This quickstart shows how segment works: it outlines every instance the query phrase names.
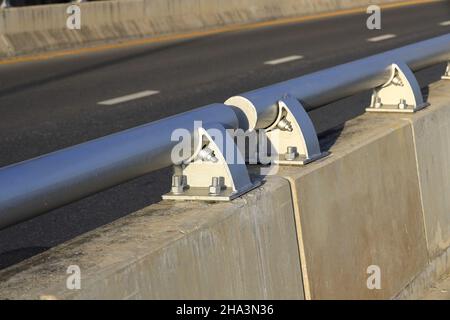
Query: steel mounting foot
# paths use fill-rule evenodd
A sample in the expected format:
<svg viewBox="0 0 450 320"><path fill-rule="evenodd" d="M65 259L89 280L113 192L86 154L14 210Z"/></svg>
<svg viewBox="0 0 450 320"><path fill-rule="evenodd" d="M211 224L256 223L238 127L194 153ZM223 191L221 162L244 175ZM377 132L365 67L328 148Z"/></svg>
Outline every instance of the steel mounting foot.
<svg viewBox="0 0 450 320"><path fill-rule="evenodd" d="M191 200L214 201L230 201L242 195L259 186L262 182L258 181L252 182L248 173L244 158L234 142L234 137L221 124L214 124L198 128L194 138L197 142L192 156L178 165L175 165L174 175L172 178L172 191L162 196L164 200Z"/></svg>
<svg viewBox="0 0 450 320"><path fill-rule="evenodd" d="M273 156L273 163L281 165L304 165L313 162L330 154L327 152L322 152L319 143L318 137L314 126L308 114L302 104L295 98L290 96L286 96L277 102L278 106L278 116L273 125L266 129L266 136L270 145Z"/></svg>
<svg viewBox="0 0 450 320"><path fill-rule="evenodd" d="M384 112L407 113L414 113L430 105L425 102L419 85L416 78L410 68L405 63L400 63L391 65L392 74L388 82L374 90L371 101L371 106L365 110L369 112Z"/></svg>

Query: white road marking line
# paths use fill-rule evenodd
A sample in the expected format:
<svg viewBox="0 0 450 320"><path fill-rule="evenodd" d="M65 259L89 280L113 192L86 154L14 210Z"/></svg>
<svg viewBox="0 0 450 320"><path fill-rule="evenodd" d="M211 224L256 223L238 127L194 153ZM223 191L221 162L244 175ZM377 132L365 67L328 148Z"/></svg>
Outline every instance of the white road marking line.
<svg viewBox="0 0 450 320"><path fill-rule="evenodd" d="M450 26L450 19L449 21L442 22L438 25L445 26Z"/></svg>
<svg viewBox="0 0 450 320"><path fill-rule="evenodd" d="M153 95L160 93L159 91L147 90L145 91L144 91L128 95L111 99L106 101L98 102L98 104L103 105L113 105L134 100Z"/></svg>
<svg viewBox="0 0 450 320"><path fill-rule="evenodd" d="M302 59L304 57L300 55L293 55L295 56L290 56L274 60L268 61L267 61L263 64L270 65L276 65L293 61Z"/></svg>
<svg viewBox="0 0 450 320"><path fill-rule="evenodd" d="M396 35L394 34L388 34L380 36L367 39L367 41L372 42L377 42L386 40L391 39L396 37Z"/></svg>

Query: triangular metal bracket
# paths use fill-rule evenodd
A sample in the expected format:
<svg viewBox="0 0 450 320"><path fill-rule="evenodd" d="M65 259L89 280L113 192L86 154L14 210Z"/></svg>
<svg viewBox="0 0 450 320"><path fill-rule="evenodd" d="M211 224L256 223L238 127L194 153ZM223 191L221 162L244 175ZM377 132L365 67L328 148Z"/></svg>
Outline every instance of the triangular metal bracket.
<svg viewBox="0 0 450 320"><path fill-rule="evenodd" d="M443 80L450 80L450 60L447 65L446 70L443 76L442 77Z"/></svg>
<svg viewBox="0 0 450 320"><path fill-rule="evenodd" d="M274 163L281 165L305 165L328 155L329 153L321 151L317 134L314 126L308 114L302 104L297 99L290 96L286 96L277 102L279 111L278 116L273 125L266 129L266 135L271 146L271 150L274 157Z"/></svg>
<svg viewBox="0 0 450 320"><path fill-rule="evenodd" d="M192 156L179 165L174 166L174 175L172 178L172 189L170 193L163 195L163 199L168 200L192 200L215 201L230 201L259 186L260 182L252 183L244 160L234 141L234 136L220 124L212 124L198 128L194 138L196 140L195 149Z"/></svg>
<svg viewBox="0 0 450 320"><path fill-rule="evenodd" d="M391 65L392 74L388 82L374 90L371 101L371 106L365 110L371 112L385 112L408 113L413 113L428 106L429 104L425 102L416 78L410 68L404 63L400 63Z"/></svg>

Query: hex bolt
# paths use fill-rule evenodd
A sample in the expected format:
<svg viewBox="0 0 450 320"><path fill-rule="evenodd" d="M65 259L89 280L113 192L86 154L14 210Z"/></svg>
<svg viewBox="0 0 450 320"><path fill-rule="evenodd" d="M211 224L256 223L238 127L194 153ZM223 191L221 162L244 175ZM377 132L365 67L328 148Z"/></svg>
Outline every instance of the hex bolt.
<svg viewBox="0 0 450 320"><path fill-rule="evenodd" d="M292 123L285 118L284 118L280 120L277 125L278 128L283 131L287 131L292 132L293 130Z"/></svg>
<svg viewBox="0 0 450 320"><path fill-rule="evenodd" d="M403 109L402 110L407 108L408 106L408 105L405 99L401 99L399 105L398 104L399 109Z"/></svg>
<svg viewBox="0 0 450 320"><path fill-rule="evenodd" d="M220 195L221 192L223 187L224 178L222 177L213 177L212 179L212 183L209 188L209 194L215 196Z"/></svg>
<svg viewBox="0 0 450 320"><path fill-rule="evenodd" d="M287 153L285 155L285 160L289 161L293 161L298 155L297 151L297 147L289 146L287 149Z"/></svg>
<svg viewBox="0 0 450 320"><path fill-rule="evenodd" d="M172 187L171 189L172 193L177 195L180 194L184 193L185 190L187 185L187 177L183 175L174 175L172 178Z"/></svg>
<svg viewBox="0 0 450 320"><path fill-rule="evenodd" d="M375 106L373 107L378 109L382 107L383 105L380 97L376 97L374 105Z"/></svg>
<svg viewBox="0 0 450 320"><path fill-rule="evenodd" d="M402 86L404 85L403 82L400 77L396 76L396 77L392 79L392 84L396 85L397 86Z"/></svg>
<svg viewBox="0 0 450 320"><path fill-rule="evenodd" d="M209 148L203 148L198 154L198 158L199 158L204 161L209 162L217 163L218 161L218 160L215 156L213 151Z"/></svg>

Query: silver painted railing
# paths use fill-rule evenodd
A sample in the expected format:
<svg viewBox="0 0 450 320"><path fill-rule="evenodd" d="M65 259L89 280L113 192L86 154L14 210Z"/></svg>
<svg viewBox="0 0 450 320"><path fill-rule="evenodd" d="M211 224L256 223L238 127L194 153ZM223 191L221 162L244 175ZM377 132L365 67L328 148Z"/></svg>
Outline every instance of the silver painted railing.
<svg viewBox="0 0 450 320"><path fill-rule="evenodd" d="M172 131L182 128L193 133L195 120L213 124L217 123L226 128L250 130L273 127L280 118L280 101L284 101L285 110L292 110L298 107L310 110L366 90L375 89L373 107L375 109L381 106L381 88L387 88L391 84L397 86L405 86L405 82L413 82L410 71L416 71L436 64L450 61L450 34L442 36L387 52L259 89L230 98L223 104L213 104L155 122L124 131L0 169L0 229L31 218L35 216L156 170L172 165L171 152L175 144L171 139ZM296 110L292 119L311 127L309 123L299 119L306 115ZM407 110L406 105L415 103L400 99L399 109ZM411 84L412 97L417 99L417 89ZM310 133L300 132L306 141ZM398 75L398 82L394 81Z"/></svg>

